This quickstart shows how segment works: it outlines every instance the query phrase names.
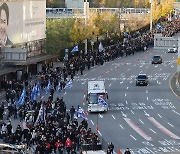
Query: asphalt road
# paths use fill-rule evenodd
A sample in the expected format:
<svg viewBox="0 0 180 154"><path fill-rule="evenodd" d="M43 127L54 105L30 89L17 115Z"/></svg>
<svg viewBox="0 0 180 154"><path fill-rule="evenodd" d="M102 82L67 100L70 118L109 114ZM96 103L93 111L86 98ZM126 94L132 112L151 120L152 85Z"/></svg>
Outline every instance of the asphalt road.
<svg viewBox="0 0 180 154"><path fill-rule="evenodd" d="M76 106L79 105L84 108L85 112L87 109L87 104L83 106L84 93L87 89L87 84L88 80L104 80L106 88L108 92L109 98L108 102L110 107L109 111L104 113L88 114L88 124L95 132L97 123L99 128L98 134L108 142L112 141L115 146L116 153L119 147L122 153L128 146L133 154L147 154L164 153L168 152L173 153L180 152L180 99L175 96L171 90L169 85L169 81L171 77L176 70L176 64L177 54L173 53L167 53L163 51L155 51L151 48L146 52L141 52L125 57L120 58L102 65L96 66L89 71L84 71L84 75L76 75L75 79L74 79L72 88L61 92L60 94L56 93L55 94L54 98L59 97L63 97L69 110L72 105ZM149 86L135 86L135 78L140 73L146 73L149 78ZM162 55L163 63L157 65L151 64L152 55ZM43 100L47 100L48 95L43 92L41 97ZM19 122L20 121L12 119L14 129Z"/></svg>
<svg viewBox="0 0 180 154"><path fill-rule="evenodd" d="M79 104L86 110L87 105L83 106L83 101L84 93L87 89L87 80L105 80L105 84L109 95L109 102L110 109L108 112L99 114L89 114L88 117L89 127L93 128L94 132L98 121L99 132L97 133L108 142L112 141L115 146L116 153L119 146L122 152L127 147L131 148L131 152L136 154L151 153L180 152L180 124L179 120L180 116L180 100L172 92L169 85L169 80L170 78L176 70L176 64L177 54L160 51L154 51L150 48L147 52L137 53L134 55L117 59L101 66L97 66L89 71L85 71L83 76L77 76L73 82L73 86L71 89L67 89L66 92L61 94L67 103L68 109L72 105L76 106ZM135 78L140 73L146 73L149 78L149 85L138 87L135 84ZM155 65L150 64L152 56L158 54L162 55L163 59L163 64Z"/></svg>

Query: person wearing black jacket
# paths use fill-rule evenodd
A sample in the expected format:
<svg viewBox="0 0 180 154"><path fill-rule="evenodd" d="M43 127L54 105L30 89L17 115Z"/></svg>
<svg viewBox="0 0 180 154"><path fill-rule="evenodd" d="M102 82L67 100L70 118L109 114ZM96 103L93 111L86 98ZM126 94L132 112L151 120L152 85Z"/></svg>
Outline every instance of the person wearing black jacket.
<svg viewBox="0 0 180 154"><path fill-rule="evenodd" d="M124 154L131 154L130 150L128 149L130 148L126 148L126 152L125 150Z"/></svg>

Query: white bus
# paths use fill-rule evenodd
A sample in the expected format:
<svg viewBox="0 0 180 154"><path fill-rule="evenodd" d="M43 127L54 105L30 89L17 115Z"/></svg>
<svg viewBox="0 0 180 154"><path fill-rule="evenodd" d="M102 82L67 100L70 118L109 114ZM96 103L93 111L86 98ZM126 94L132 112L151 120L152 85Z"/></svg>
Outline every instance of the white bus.
<svg viewBox="0 0 180 154"><path fill-rule="evenodd" d="M88 88L87 95L86 99L88 104L88 112L103 112L108 110L108 107L103 105L99 105L98 102L98 98L99 96L107 102L108 96L107 91L106 93L104 81L89 81L88 84Z"/></svg>

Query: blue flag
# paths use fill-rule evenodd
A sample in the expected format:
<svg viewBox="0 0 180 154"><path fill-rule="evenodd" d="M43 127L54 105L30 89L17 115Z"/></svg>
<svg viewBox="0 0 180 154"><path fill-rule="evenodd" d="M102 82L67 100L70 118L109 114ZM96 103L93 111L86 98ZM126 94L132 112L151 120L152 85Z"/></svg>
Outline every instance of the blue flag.
<svg viewBox="0 0 180 154"><path fill-rule="evenodd" d="M109 106L107 102L100 96L98 98L98 105L101 106L105 106L105 107L109 108Z"/></svg>
<svg viewBox="0 0 180 154"><path fill-rule="evenodd" d="M36 100L36 86L34 86L31 93L31 100L32 102Z"/></svg>
<svg viewBox="0 0 180 154"><path fill-rule="evenodd" d="M48 94L50 90L51 85L50 81L50 79L46 88L46 94Z"/></svg>
<svg viewBox="0 0 180 154"><path fill-rule="evenodd" d="M57 90L60 94L61 91L61 86L60 82L59 82Z"/></svg>
<svg viewBox="0 0 180 154"><path fill-rule="evenodd" d="M41 88L39 80L36 85L36 95L40 96L40 90Z"/></svg>
<svg viewBox="0 0 180 154"><path fill-rule="evenodd" d="M157 29L162 30L164 29L162 25L161 25L159 22L156 26Z"/></svg>
<svg viewBox="0 0 180 154"><path fill-rule="evenodd" d="M64 89L71 88L72 86L72 79L65 85Z"/></svg>
<svg viewBox="0 0 180 154"><path fill-rule="evenodd" d="M41 108L40 108L38 116L36 120L35 125L45 122L46 118L45 120L46 114L45 116L46 112L45 114L45 109L44 105L41 105Z"/></svg>
<svg viewBox="0 0 180 154"><path fill-rule="evenodd" d="M87 120L88 120L83 109L81 109L83 108L78 105L77 110L77 117L80 118Z"/></svg>
<svg viewBox="0 0 180 154"><path fill-rule="evenodd" d="M25 95L26 97L26 92L25 88L24 88L18 101L16 102L18 106L20 106L24 103Z"/></svg>
<svg viewBox="0 0 180 154"><path fill-rule="evenodd" d="M78 52L78 45L77 45L72 49L71 53L76 52Z"/></svg>

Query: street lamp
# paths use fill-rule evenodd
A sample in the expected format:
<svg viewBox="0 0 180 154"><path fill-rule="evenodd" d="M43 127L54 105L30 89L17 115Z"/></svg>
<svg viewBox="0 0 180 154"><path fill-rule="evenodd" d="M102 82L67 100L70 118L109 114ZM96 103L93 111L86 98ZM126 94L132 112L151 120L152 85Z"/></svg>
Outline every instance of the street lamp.
<svg viewBox="0 0 180 154"><path fill-rule="evenodd" d="M154 0L150 0L150 5L151 3L150 10L150 31L152 31L152 27L153 19L153 14L152 9L153 11L153 6Z"/></svg>
<svg viewBox="0 0 180 154"><path fill-rule="evenodd" d="M88 13L88 8L89 10L88 4L90 4L86 1L88 0L85 0L84 6L85 20L85 27L87 25ZM86 38L85 43L85 55L87 55L87 43L88 43Z"/></svg>

